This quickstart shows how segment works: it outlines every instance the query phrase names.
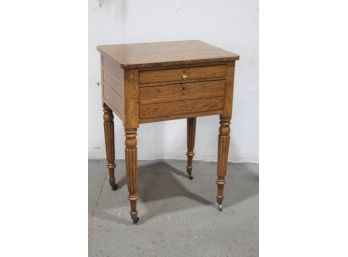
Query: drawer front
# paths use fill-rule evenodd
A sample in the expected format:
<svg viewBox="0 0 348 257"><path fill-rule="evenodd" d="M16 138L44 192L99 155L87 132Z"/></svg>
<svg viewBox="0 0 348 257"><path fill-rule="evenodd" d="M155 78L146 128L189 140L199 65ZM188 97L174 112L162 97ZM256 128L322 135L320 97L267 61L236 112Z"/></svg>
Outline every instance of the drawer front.
<svg viewBox="0 0 348 257"><path fill-rule="evenodd" d="M163 103L143 104L140 105L140 119L163 118L170 116L180 115L195 114L219 110L222 110L224 106L224 97L217 97L198 99L193 99Z"/></svg>
<svg viewBox="0 0 348 257"><path fill-rule="evenodd" d="M160 70L154 70L140 71L139 76L139 84L159 83L178 82L183 82L202 79L211 79L224 78L226 74L226 65L214 65L212 66L197 67L181 68L176 68Z"/></svg>
<svg viewBox="0 0 348 257"><path fill-rule="evenodd" d="M147 87L142 87L139 92L140 104L145 104L165 102L178 101L190 99L196 99L213 97L224 96L225 90L225 80L220 80L216 81L197 82L177 84L159 86Z"/></svg>

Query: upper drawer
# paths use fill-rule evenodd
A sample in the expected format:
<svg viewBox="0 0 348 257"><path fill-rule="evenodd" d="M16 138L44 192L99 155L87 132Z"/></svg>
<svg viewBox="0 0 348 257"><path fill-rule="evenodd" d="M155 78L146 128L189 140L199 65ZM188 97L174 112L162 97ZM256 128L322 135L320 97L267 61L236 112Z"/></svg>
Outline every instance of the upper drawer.
<svg viewBox="0 0 348 257"><path fill-rule="evenodd" d="M213 78L213 79L220 78L224 78L226 74L226 65L214 65L212 66L195 67L185 68L174 68L170 69L154 70L140 71L139 76L139 82L140 84L168 82L186 81L190 81L195 80Z"/></svg>

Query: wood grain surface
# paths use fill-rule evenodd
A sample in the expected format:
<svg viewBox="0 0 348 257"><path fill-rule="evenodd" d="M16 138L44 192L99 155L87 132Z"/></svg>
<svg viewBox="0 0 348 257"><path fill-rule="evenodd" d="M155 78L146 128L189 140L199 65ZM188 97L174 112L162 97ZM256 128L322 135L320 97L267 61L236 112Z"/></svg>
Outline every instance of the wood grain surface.
<svg viewBox="0 0 348 257"><path fill-rule="evenodd" d="M182 82L193 80L208 78L224 78L226 74L226 65L214 65L212 66L195 67L187 68L165 69L140 71L139 76L139 80L140 84L161 82L180 81L184 81Z"/></svg>
<svg viewBox="0 0 348 257"><path fill-rule="evenodd" d="M239 59L238 55L198 40L190 40L188 41L156 42L152 43L121 44L117 45L108 45L98 46L97 49L103 54L110 57L118 63L124 68L134 68L157 67L188 64L207 63L221 61L225 62L230 61L234 61Z"/></svg>
<svg viewBox="0 0 348 257"><path fill-rule="evenodd" d="M140 118L143 119L149 118L158 117L168 116L176 114L187 114L189 113L194 114L207 111L219 110L223 109L224 105L224 97L212 97L214 98L193 99L189 100L185 100L174 102L140 105Z"/></svg>
<svg viewBox="0 0 348 257"><path fill-rule="evenodd" d="M179 84L167 85L161 86L140 88L139 94L140 104L144 104L165 102L178 101L190 99L195 99L206 98L211 97L224 96L225 92L225 80L217 80L219 81L198 82Z"/></svg>

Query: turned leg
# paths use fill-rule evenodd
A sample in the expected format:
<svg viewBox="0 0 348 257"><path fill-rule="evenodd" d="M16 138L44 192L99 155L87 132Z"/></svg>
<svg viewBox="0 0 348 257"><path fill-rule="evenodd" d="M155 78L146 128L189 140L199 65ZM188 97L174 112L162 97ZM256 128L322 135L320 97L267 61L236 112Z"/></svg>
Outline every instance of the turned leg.
<svg viewBox="0 0 348 257"><path fill-rule="evenodd" d="M116 165L115 162L115 152L114 133L114 129L113 114L110 108L105 104L103 104L104 116L103 114L104 123L105 145L106 145L107 165L107 167L109 171L109 182L112 189L112 190L116 190L117 189L117 185L115 180L115 176L114 174Z"/></svg>
<svg viewBox="0 0 348 257"><path fill-rule="evenodd" d="M216 183L217 183L218 190L217 197L217 201L219 210L222 211L223 192L225 181L226 171L227 167L228 155L230 138L229 133L230 135L230 121L231 117L229 116L225 116L221 115L220 118L220 124L218 142L218 153L217 174L218 178Z"/></svg>
<svg viewBox="0 0 348 257"><path fill-rule="evenodd" d="M137 223L139 219L137 215L138 214L136 205L137 203L137 166L137 141L136 137L137 135L137 131L136 127L131 129L126 129L125 151L126 165L127 181L128 183L129 197L131 208L131 212L130 212L133 223Z"/></svg>
<svg viewBox="0 0 348 257"><path fill-rule="evenodd" d="M187 158L187 173L189 177L189 179L193 180L192 173L192 163L194 154L193 149L194 151L195 138L196 120L195 116L194 118L188 118L187 121L187 154L186 152Z"/></svg>

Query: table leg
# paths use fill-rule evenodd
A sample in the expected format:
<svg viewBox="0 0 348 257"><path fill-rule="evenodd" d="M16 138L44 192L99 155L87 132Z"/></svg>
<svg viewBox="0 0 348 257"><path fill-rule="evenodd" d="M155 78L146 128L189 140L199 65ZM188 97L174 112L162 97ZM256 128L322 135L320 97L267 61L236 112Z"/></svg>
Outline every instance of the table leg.
<svg viewBox="0 0 348 257"><path fill-rule="evenodd" d="M109 182L112 189L112 190L116 190L117 186L114 173L115 171L116 164L115 163L115 152L114 131L114 123L113 119L114 119L112 111L104 102L103 106L104 116L103 114L104 123L104 127L105 143L106 147L107 163L107 167L109 171Z"/></svg>
<svg viewBox="0 0 348 257"><path fill-rule="evenodd" d="M187 151L186 156L187 154L187 173L189 177L189 179L193 180L192 173L192 163L194 154L193 149L194 151L195 137L196 123L196 119L195 117L193 118L188 118L187 121Z"/></svg>
<svg viewBox="0 0 348 257"><path fill-rule="evenodd" d="M218 153L217 174L218 178L216 183L217 183L218 190L217 197L217 201L219 210L222 211L223 192L225 181L226 172L227 166L228 156L230 137L230 121L231 117L229 116L220 115L220 124L218 142Z"/></svg>
<svg viewBox="0 0 348 257"><path fill-rule="evenodd" d="M139 219L136 205L137 203L137 147L137 129L133 128L129 129L128 128L124 130L126 134L125 147L126 169L128 186L129 194L129 198L131 207L131 211L130 213L133 223L137 223Z"/></svg>

